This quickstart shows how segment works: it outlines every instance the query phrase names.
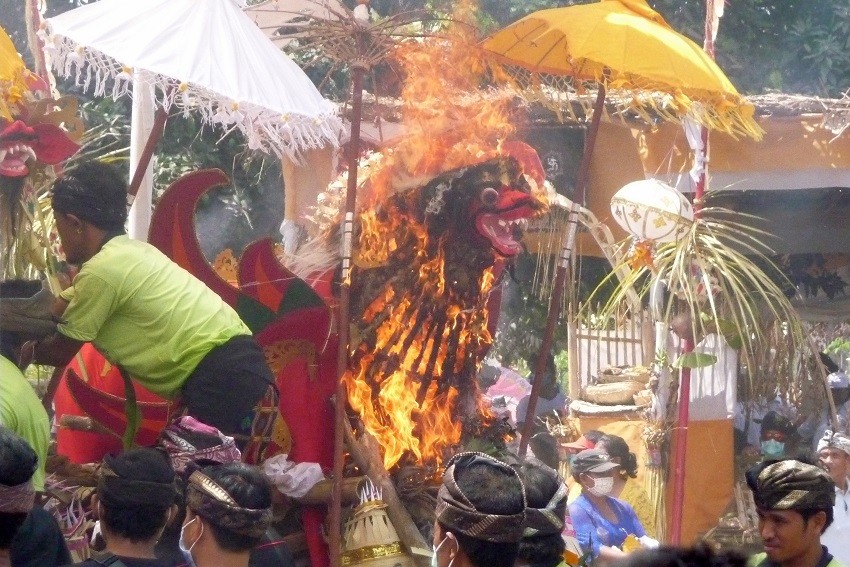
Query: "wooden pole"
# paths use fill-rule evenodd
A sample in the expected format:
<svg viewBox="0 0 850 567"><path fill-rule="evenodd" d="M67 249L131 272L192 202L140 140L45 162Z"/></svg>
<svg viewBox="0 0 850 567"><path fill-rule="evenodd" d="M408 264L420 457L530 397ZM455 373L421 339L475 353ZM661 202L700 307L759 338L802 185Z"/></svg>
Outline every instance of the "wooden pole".
<svg viewBox="0 0 850 567"><path fill-rule="evenodd" d="M347 368L348 361L350 313L350 278L353 225L356 200L358 163L360 150L360 126L362 111L362 101L363 81L366 68L361 65L353 65L352 70L352 108L351 131L348 149L348 172L342 240L342 278L340 291L338 336L339 340L338 353L338 379L336 387L335 415L334 456L333 478L334 482L329 517L329 550L331 567L339 567L341 552L341 509L344 463L344 444L345 432L350 429L346 416L347 394L342 378Z"/></svg>
<svg viewBox="0 0 850 567"><path fill-rule="evenodd" d="M128 206L131 205L139 189L148 165L152 158L159 141L163 133L167 119L167 111L160 105L156 111L153 124L150 135L139 158L139 162L136 167L133 177L128 188Z"/></svg>
<svg viewBox="0 0 850 567"><path fill-rule="evenodd" d="M671 545L680 545L682 536L682 515L684 507L685 475L689 414L691 369L682 367L680 374L678 419L675 431L675 439L673 465L673 488L672 519L670 541ZM703 164L695 189L694 200L694 217L700 218L707 178L707 163L709 135L707 127L702 126L700 134L701 142L696 159ZM713 60L714 56L714 38L715 32L713 24L714 12L714 0L707 0L706 5L704 40L704 50ZM693 352L696 338L692 338L683 342L683 353Z"/></svg>
<svg viewBox="0 0 850 567"><path fill-rule="evenodd" d="M578 175L574 198L569 217L568 224L558 261L556 277L550 301L546 324L540 350L536 361L525 421L522 430L519 451L520 458L524 458L533 426L539 392L542 384L542 379L553 344L555 327L559 315L576 235L578 220L578 206L582 206L586 193L590 166L606 97L606 87L600 82L590 124L588 128L584 151Z"/></svg>

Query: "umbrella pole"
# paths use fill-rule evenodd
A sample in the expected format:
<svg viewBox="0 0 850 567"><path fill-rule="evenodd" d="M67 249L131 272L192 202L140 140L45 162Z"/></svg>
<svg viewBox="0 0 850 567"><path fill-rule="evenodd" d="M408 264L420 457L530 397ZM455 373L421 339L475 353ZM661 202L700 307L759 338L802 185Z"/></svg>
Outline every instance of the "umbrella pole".
<svg viewBox="0 0 850 567"><path fill-rule="evenodd" d="M680 372L679 401L673 460L673 489L672 520L670 534L670 544L680 546L682 538L682 514L684 510L685 472L689 416L691 368L682 368ZM701 214L707 178L708 128L703 126L700 133L701 141L697 158L703 165L694 191L694 216L698 218ZM705 32L703 49L714 60L714 39L716 32L713 27L714 0L709 0L706 4ZM683 353L693 352L696 338L683 340Z"/></svg>
<svg viewBox="0 0 850 567"><path fill-rule="evenodd" d="M163 133L167 119L167 112L161 105L156 111L150 135L141 154L132 179L128 188L128 207L132 204L141 185L142 180L158 143Z"/></svg>
<svg viewBox="0 0 850 567"><path fill-rule="evenodd" d="M346 416L347 392L342 377L347 368L349 354L348 350L350 317L350 274L352 250L353 224L356 201L358 163L360 150L360 131L362 108L362 96L365 66L354 64L352 68L352 114L348 156L348 171L342 239L342 269L339 308L338 343L338 380L336 386L334 411L335 419L333 485L331 504L329 515L329 550L331 567L339 567L341 554L341 509L344 463L344 446L345 428L349 427Z"/></svg>
<svg viewBox="0 0 850 567"><path fill-rule="evenodd" d="M542 385L542 377L546 370L547 361L553 345L555 326L558 319L577 231L578 219L578 204L583 202L586 194L590 166L606 97L606 87L600 82L590 124L587 131L584 151L578 174L574 201L571 207L568 224L559 256L555 282L550 301L546 324L540 350L535 364L534 375L520 440L519 455L521 459L525 457L529 440L533 429L534 419L540 389Z"/></svg>

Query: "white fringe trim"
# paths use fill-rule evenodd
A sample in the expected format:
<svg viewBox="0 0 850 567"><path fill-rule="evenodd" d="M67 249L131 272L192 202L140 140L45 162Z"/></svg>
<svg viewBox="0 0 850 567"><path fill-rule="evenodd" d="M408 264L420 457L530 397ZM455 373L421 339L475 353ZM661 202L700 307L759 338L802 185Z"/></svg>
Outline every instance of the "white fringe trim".
<svg viewBox="0 0 850 567"><path fill-rule="evenodd" d="M165 75L138 70L143 79L151 86L152 97L168 111L174 106L186 113L199 112L206 123L219 126L227 133L237 127L246 137L250 149L270 151L280 157L286 157L299 163L299 152L331 145L337 148L344 128L335 106L328 101L326 111L316 117L293 113L283 115L252 103L232 100L200 85L183 83ZM66 78L73 76L76 83L86 91L94 84L93 95L104 97L110 84L113 99L132 93L132 71L114 59L93 48L81 46L63 36L44 33L45 49L56 72Z"/></svg>

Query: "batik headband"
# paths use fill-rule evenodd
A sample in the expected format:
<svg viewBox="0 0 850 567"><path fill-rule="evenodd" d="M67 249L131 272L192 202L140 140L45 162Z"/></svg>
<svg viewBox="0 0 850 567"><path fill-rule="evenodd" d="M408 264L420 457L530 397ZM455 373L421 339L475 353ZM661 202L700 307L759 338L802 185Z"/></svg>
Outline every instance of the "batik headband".
<svg viewBox="0 0 850 567"><path fill-rule="evenodd" d="M849 456L850 454L850 438L843 434L827 430L824 435L819 441L817 445L817 450L818 452L825 448L831 447L839 449Z"/></svg>
<svg viewBox="0 0 850 567"><path fill-rule="evenodd" d="M835 497L834 483L827 473L818 467L794 460L784 460L763 465L758 465L747 471L747 483L753 493L754 501L757 507L768 510L814 510L830 508L834 505Z"/></svg>
<svg viewBox="0 0 850 567"><path fill-rule="evenodd" d="M34 505L35 493L31 478L25 482L14 486L8 486L0 484L0 513L14 514L23 513L28 513Z"/></svg>
<svg viewBox="0 0 850 567"><path fill-rule="evenodd" d="M260 538L266 531L271 521L271 508L253 509L240 507L227 491L206 475L199 471L195 471L189 476L186 499L187 505L192 511L220 527L243 535Z"/></svg>
<svg viewBox="0 0 850 567"><path fill-rule="evenodd" d="M504 515L481 513L465 495L455 480L455 466L462 460L465 467L477 462L483 462L489 465L509 472L516 477L522 488L522 481L517 472L504 463L485 454L468 452L455 455L449 461L443 477L443 483L439 490L436 511L436 519L451 532L458 532L473 538L493 542L517 542L521 538L526 521L525 508L526 503L524 487L522 491L523 510L516 514Z"/></svg>
<svg viewBox="0 0 850 567"><path fill-rule="evenodd" d="M559 534L563 531L566 512L568 489L561 476L554 470L548 467L540 467L557 483L558 488L544 508L526 507L526 526L522 537L533 537Z"/></svg>

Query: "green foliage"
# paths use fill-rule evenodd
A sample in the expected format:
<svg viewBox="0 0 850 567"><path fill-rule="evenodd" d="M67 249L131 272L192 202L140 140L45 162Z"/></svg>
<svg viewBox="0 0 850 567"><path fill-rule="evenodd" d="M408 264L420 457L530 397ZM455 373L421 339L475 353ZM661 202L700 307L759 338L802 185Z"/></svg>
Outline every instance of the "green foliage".
<svg viewBox="0 0 850 567"><path fill-rule="evenodd" d="M526 253L518 256L509 276L503 285L500 318L492 353L505 366L513 368L523 375L530 375L540 348L540 340L543 335L549 310L548 296L544 298L534 284L535 274L538 268L537 263L547 259ZM597 289L601 290L597 296L602 302L617 288L607 278L610 268L605 260L594 258L583 258L578 270L577 293L578 301L584 301ZM568 376L567 342L567 329L563 312L555 327L553 352L558 375L562 377ZM554 264L548 272L554 277ZM554 258L549 258L549 262L554 263Z"/></svg>
<svg viewBox="0 0 850 567"><path fill-rule="evenodd" d="M850 360L850 339L843 337L837 337L826 346L824 350L825 353L831 355L836 354L845 362Z"/></svg>
<svg viewBox="0 0 850 567"><path fill-rule="evenodd" d="M528 361L538 354L540 346L539 341L543 335L549 306L548 301L541 299L533 288L533 282L537 257L527 254L523 254L518 257L509 277L502 287L502 301L500 318L492 353L505 366L514 368L522 373L530 371ZM562 323L556 325L554 342L556 352L566 347L566 327Z"/></svg>
<svg viewBox="0 0 850 567"><path fill-rule="evenodd" d="M850 0L737 0L726 3L724 16L721 20L716 48L717 61L739 90L750 95L772 90L829 96L838 96L850 86L850 50L848 44L850 25ZM693 0L650 0L650 4L665 17L672 27L702 45L704 31L704 2Z"/></svg>
<svg viewBox="0 0 850 567"><path fill-rule="evenodd" d="M695 369L707 367L714 365L717 361L717 357L711 354L696 352L687 352L679 356L673 363L673 368L680 369L684 368Z"/></svg>

